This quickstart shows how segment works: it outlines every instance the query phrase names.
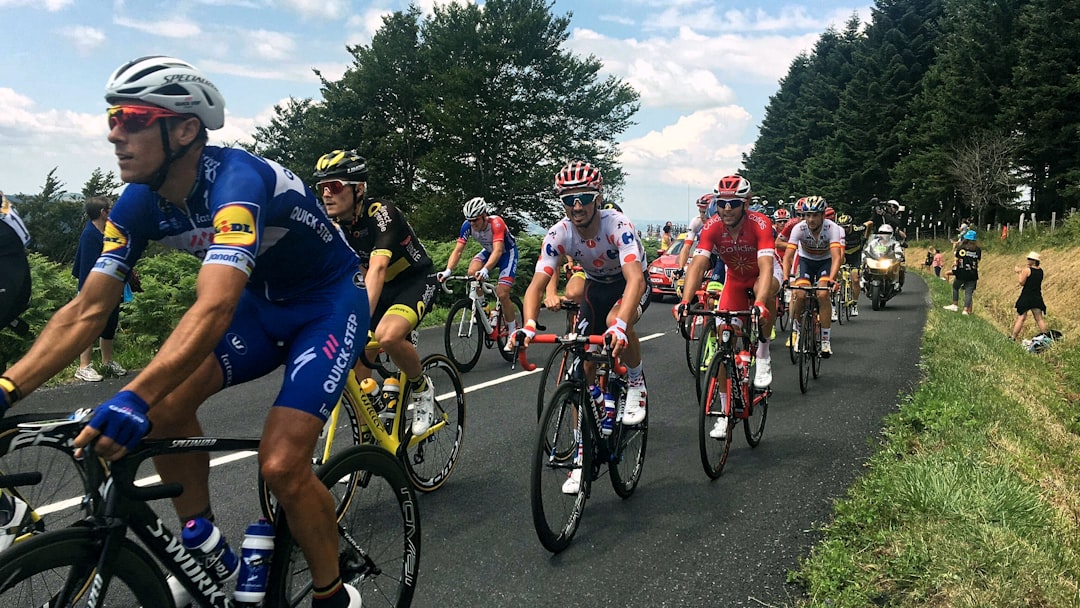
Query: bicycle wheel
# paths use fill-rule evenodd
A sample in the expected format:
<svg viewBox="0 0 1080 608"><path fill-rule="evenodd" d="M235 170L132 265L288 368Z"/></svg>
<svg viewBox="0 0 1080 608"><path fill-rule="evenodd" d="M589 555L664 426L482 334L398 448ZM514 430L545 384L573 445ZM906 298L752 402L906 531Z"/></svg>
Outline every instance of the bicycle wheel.
<svg viewBox="0 0 1080 608"><path fill-rule="evenodd" d="M504 320L500 314L498 324L498 334L496 344L499 352L505 361L509 362L513 361L513 351L506 351L505 348L509 338L509 334L507 326ZM521 300L516 296L512 296L511 301L514 308L516 323L519 328L524 322L523 311L523 306Z"/></svg>
<svg viewBox="0 0 1080 608"><path fill-rule="evenodd" d="M339 567L342 581L355 587L361 593L365 607L391 606L403 608L411 605L417 579L421 545L421 526L416 496L399 461L380 447L357 446L336 455L318 470L318 477L331 491L338 506ZM303 554L293 540L286 520L276 525L275 548L268 578L266 607L285 608L308 604L312 586L309 569ZM355 475L366 480L353 491L345 491L335 480Z"/></svg>
<svg viewBox="0 0 1080 608"><path fill-rule="evenodd" d="M816 321L813 324L812 344L813 348L811 359L812 374L815 379L819 377L821 363L822 359L821 350L821 330L820 323Z"/></svg>
<svg viewBox="0 0 1080 608"><path fill-rule="evenodd" d="M688 316L683 321L685 335L690 335L689 339L684 340L685 346L685 354L688 367L692 375L698 376L697 355L698 348L694 346L700 342L701 337L704 333L704 325L706 318L699 316Z"/></svg>
<svg viewBox="0 0 1080 608"><path fill-rule="evenodd" d="M42 478L39 484L18 487L13 492L33 509L23 521L13 524L18 526L17 539L29 534L36 534L49 530L66 528L89 515L97 502L97 489L86 488L84 470L74 459L72 447L53 442L27 441L20 440L22 433L17 424L69 418L70 412L62 414L23 414L0 419L0 472L11 474L40 472Z"/></svg>
<svg viewBox="0 0 1080 608"><path fill-rule="evenodd" d="M537 421L541 417L543 410L561 383L569 379L577 358L570 347L564 344L558 344L551 352L544 367L540 373L540 381L537 399Z"/></svg>
<svg viewBox="0 0 1080 608"><path fill-rule="evenodd" d="M591 486L592 455L594 438L588 425L592 423L581 407L589 401L581 386L576 383L565 383L555 392L543 415L534 451L530 483L530 497L534 526L541 544L551 552L558 553L567 547L577 530ZM564 494L562 488L576 464L568 456L576 453L580 441L583 454L580 466L582 473L580 485L577 494Z"/></svg>
<svg viewBox="0 0 1080 608"><path fill-rule="evenodd" d="M337 419L335 423L333 415L328 419L317 441L312 458L312 465L317 468L323 464L332 456L360 443L359 404L354 402L354 397L347 389L342 395L337 407ZM266 484L260 472L257 477L257 492L263 516L273 524L277 511L277 501ZM338 483L347 485L349 490L355 488L358 481L357 476L349 476L338 480Z"/></svg>
<svg viewBox="0 0 1080 608"><path fill-rule="evenodd" d="M698 349L697 362L698 372L695 379L695 386L697 399L700 400L702 395L709 380L707 373L711 363L714 358L718 348L717 330L714 323L710 319L709 323L705 329L701 338L698 342L699 346Z"/></svg>
<svg viewBox="0 0 1080 608"><path fill-rule="evenodd" d="M747 442L751 447L755 447L759 444L763 434L766 422L769 388L758 388L751 385L750 389L752 403L747 417L742 421L745 435ZM754 377L756 369L751 371L750 378Z"/></svg>
<svg viewBox="0 0 1080 608"><path fill-rule="evenodd" d="M89 603L87 591L93 579L102 549L100 534L90 528L72 527L55 530L15 544L0 554L0 605L12 607L47 606L79 607ZM129 539L120 539L110 562L113 571L103 595L98 595L99 606L171 606L173 601L164 577L151 556Z"/></svg>
<svg viewBox="0 0 1080 608"><path fill-rule="evenodd" d="M840 316L845 323L851 320L851 307L854 303L853 294L853 288L849 277L848 279L843 282L841 288L841 295L842 306L840 312Z"/></svg>
<svg viewBox="0 0 1080 608"><path fill-rule="evenodd" d="M801 329L799 333L799 352L797 353L799 373L799 384L801 393L806 393L811 372L810 368L811 364L813 343L812 332L813 325L811 320L812 314L808 305L804 312L800 323Z"/></svg>
<svg viewBox="0 0 1080 608"><path fill-rule="evenodd" d="M720 383L718 379L719 370L725 363L723 357L718 356L713 358L708 371L704 374L708 379L706 389L699 400L699 443L701 462L707 476L711 479L716 479L721 475L729 453L735 417L729 416L727 432L724 439L715 439L709 435L715 424L718 416L722 413L720 395L728 391L728 382Z"/></svg>
<svg viewBox="0 0 1080 608"><path fill-rule="evenodd" d="M646 417L640 424L629 426L620 424L614 429L609 441L612 447L613 459L609 466L611 484L617 495L625 499L632 495L640 479L643 468L647 443L648 425L648 408L646 408ZM623 407L626 399L626 391L624 387L619 396L619 407Z"/></svg>
<svg viewBox="0 0 1080 608"><path fill-rule="evenodd" d="M420 492L430 492L439 488L452 473L460 453L466 418L465 394L461 379L456 369L449 359L441 355L429 355L422 362L424 372L435 389L435 423L417 438L412 435L411 425L403 420L399 427L402 443L406 446L403 456L405 468L410 479Z"/></svg>
<svg viewBox="0 0 1080 608"><path fill-rule="evenodd" d="M463 299L455 303L451 308L448 314L445 327L444 340L447 355L454 363L460 372L465 373L472 369L478 361L483 343L483 325L474 313L472 299Z"/></svg>
<svg viewBox="0 0 1080 608"><path fill-rule="evenodd" d="M837 316L837 323L841 325L844 323L844 318L841 313L843 306L842 290L838 290L831 295L831 303L834 314Z"/></svg>
<svg viewBox="0 0 1080 608"><path fill-rule="evenodd" d="M787 332L791 321L790 314L790 302L785 300L785 294L788 293L782 290L778 297L777 316L777 321L781 332Z"/></svg>

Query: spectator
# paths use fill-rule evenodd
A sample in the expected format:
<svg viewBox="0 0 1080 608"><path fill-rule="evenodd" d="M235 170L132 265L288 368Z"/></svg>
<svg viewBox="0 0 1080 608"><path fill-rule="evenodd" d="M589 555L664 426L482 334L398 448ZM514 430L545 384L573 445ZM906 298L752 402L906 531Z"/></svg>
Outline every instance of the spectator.
<svg viewBox="0 0 1080 608"><path fill-rule="evenodd" d="M928 270L929 270L932 265L934 252L933 248L927 249L927 251L923 266Z"/></svg>
<svg viewBox="0 0 1080 608"><path fill-rule="evenodd" d="M87 199L84 207L88 220L80 238L71 273L78 279L78 287L80 291L102 252L108 214L112 207L112 202L108 197L97 196ZM126 370L113 359L115 334L118 326L120 307L120 301L115 305L100 335L101 371L118 377L126 375ZM98 382L103 380L103 376L92 365L92 343L80 355L79 367L75 373L75 378L87 382ZM130 289L125 282L124 291L124 301L130 301Z"/></svg>
<svg viewBox="0 0 1080 608"><path fill-rule="evenodd" d="M932 267L934 272L936 276L942 278L942 280L947 280L943 277L941 277L941 271L943 264L943 255L939 249L933 247L934 254L932 262Z"/></svg>
<svg viewBox="0 0 1080 608"><path fill-rule="evenodd" d="M968 230L963 236L955 252L956 257L952 273L954 279L952 289L952 304L943 308L947 310L958 311L959 293L962 289L965 294L963 312L964 316L972 313L973 292L975 291L979 277L978 272L978 265L981 258L981 249L977 243L977 236L975 230Z"/></svg>
<svg viewBox="0 0 1080 608"><path fill-rule="evenodd" d="M31 239L25 225L8 199L0 191L0 328L9 327L18 333L25 334L28 330L26 324L17 318L28 306L31 289L31 277L25 247Z"/></svg>
<svg viewBox="0 0 1080 608"><path fill-rule="evenodd" d="M662 230L661 241L661 249L666 252L670 248L673 236L672 235L672 224L669 220L665 225Z"/></svg>
<svg viewBox="0 0 1080 608"><path fill-rule="evenodd" d="M1044 316L1046 312L1046 307L1042 294L1042 285L1044 273L1041 267L1041 258L1038 252L1032 251L1027 256L1025 266L1015 266L1014 270L1018 275L1018 283L1021 288L1021 292L1015 305L1017 317L1013 327L1011 338L1014 341L1018 341L1029 311L1031 313L1040 331L1045 335L1048 331Z"/></svg>

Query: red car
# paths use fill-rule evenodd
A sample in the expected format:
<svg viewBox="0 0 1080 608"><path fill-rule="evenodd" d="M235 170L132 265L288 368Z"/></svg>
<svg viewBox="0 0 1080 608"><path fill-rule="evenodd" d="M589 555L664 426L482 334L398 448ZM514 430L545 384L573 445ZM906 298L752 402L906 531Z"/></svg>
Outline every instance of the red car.
<svg viewBox="0 0 1080 608"><path fill-rule="evenodd" d="M652 297L656 299L661 299L665 296L677 297L676 285L677 280L672 277L672 273L677 269L677 263L680 252L685 245L687 233L677 235L668 251L649 264L648 269L649 281Z"/></svg>

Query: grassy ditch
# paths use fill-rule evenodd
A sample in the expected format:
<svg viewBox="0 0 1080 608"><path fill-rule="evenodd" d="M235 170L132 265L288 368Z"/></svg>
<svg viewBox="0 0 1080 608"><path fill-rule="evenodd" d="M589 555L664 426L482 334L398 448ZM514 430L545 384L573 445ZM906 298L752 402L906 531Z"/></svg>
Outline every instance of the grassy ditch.
<svg viewBox="0 0 1080 608"><path fill-rule="evenodd" d="M980 280L975 315L967 317L941 309L952 300L949 284L925 273L933 302L923 339L922 382L915 394L903 396L899 411L886 418L879 449L867 464L867 471L835 505L834 519L821 529L822 539L790 577L806 588L806 606L974 606L1080 606L1080 436L1077 431L1079 348L1066 342L1041 355L1031 355L1007 338L1015 313L1002 316L997 309L1007 296ZM984 265L981 274L1005 263L1010 277L1015 255L1001 254L1002 260ZM1016 297L1014 277L1008 293Z"/></svg>

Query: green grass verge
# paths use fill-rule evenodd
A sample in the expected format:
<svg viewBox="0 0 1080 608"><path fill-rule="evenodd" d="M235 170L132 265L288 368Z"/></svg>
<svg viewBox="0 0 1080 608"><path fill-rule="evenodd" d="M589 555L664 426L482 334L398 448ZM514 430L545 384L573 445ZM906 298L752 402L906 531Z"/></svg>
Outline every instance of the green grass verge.
<svg viewBox="0 0 1080 608"><path fill-rule="evenodd" d="M821 529L822 538L790 578L805 587L803 606L972 606L1080 606L1080 438L1077 434L1077 395L1080 348L1060 345L1043 355L1028 354L980 317L959 315L940 309L951 300L945 282L928 280L933 302L923 340L923 382L914 394L903 396L899 411L887 417L878 452L869 461L867 471L835 505L834 519Z"/></svg>

